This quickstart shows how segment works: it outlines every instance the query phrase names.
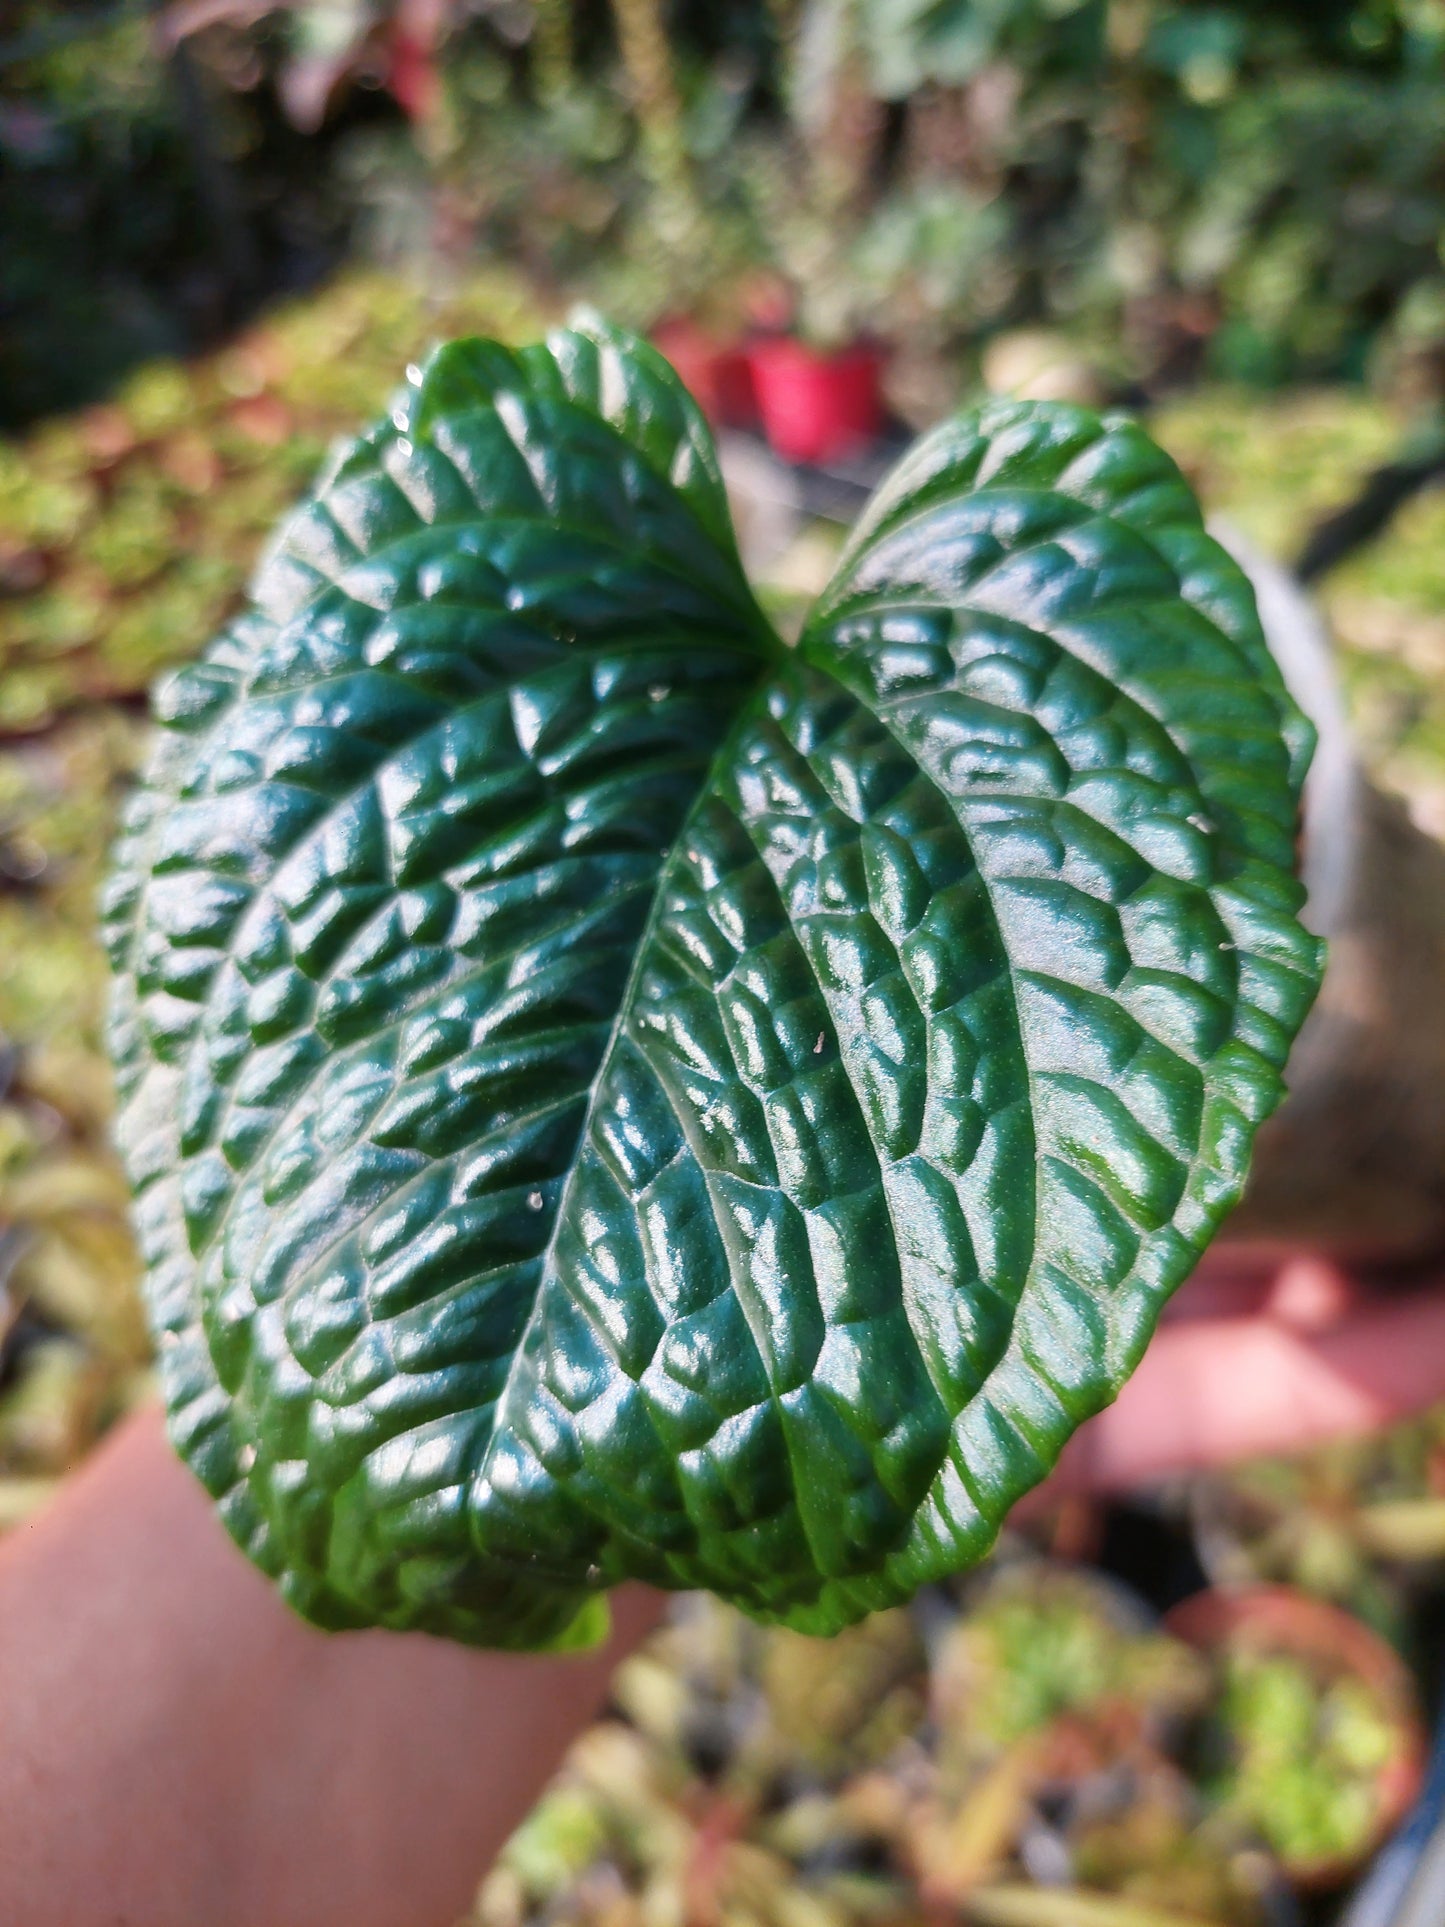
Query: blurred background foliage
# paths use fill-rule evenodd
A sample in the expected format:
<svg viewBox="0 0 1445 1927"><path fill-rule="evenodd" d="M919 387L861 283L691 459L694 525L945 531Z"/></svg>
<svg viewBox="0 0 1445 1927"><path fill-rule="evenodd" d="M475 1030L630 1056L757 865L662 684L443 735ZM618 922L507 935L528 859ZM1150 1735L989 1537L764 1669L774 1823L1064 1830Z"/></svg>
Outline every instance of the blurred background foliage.
<svg viewBox="0 0 1445 1927"><path fill-rule="evenodd" d="M639 328L690 315L720 334L789 324L818 346L879 337L900 434L980 390L1033 382L1142 408L1212 508L1284 560L1383 473L1445 471L1445 0L742 0L295 0L182 0L63 6L0 1L0 1530L22 1521L151 1381L122 1186L110 1154L95 891L157 672L193 653L237 604L261 541L335 439L377 413L404 366L447 333L531 337L581 295ZM1296 1927L1290 1859L1370 1832L1369 1789L1390 1739L1378 1705L1283 1660L1201 1656L1065 1556L1128 1571L1129 1520L1076 1502L1037 1519L995 1580L939 1592L824 1649L697 1604L624 1672L615 1720L594 1730L481 1894L482 1927L584 1921L603 1927L898 1927L946 1916L1009 1927ZM1433 1696L1445 1597L1445 1413L1373 1440L1178 1485L1148 1500L1154 1605L1186 1576L1288 1585L1339 1605L1407 1651ZM1422 487L1320 583L1365 761L1429 829L1445 835L1445 490ZM838 531L807 522L769 564L763 590L786 609L826 572ZM1054 1904L1069 1880L1088 1889L1084 1911Z"/></svg>
<svg viewBox="0 0 1445 1927"><path fill-rule="evenodd" d="M1280 1927L1300 1921L1287 1877L1326 1853L1350 1855L1371 1832L1372 1775L1398 1748L1385 1699L1355 1677L1324 1680L1295 1658L1236 1637L1205 1651L1154 1620L1130 1588L1013 1538L984 1577L874 1618L828 1643L757 1628L703 1598L685 1602L670 1627L618 1673L612 1715L583 1736L555 1784L511 1842L479 1893L473 1927L564 1921L583 1927L907 1927L950 1919L980 1927Z"/></svg>
<svg viewBox="0 0 1445 1927"><path fill-rule="evenodd" d="M1121 381L1152 389L1207 373L1257 384L1344 376L1438 389L1445 318L1445 9L1440 0L1273 0L1269 6L1188 0L745 0L721 9L689 0L191 0L67 7L9 0L0 10L0 420L13 423L104 391L128 360L202 346L266 300L320 279L346 249L453 274L481 255L520 264L542 284L588 286L626 319L646 323L679 306L730 310L781 291L820 340L869 326L908 355L967 361L997 330L1044 321L1089 342Z"/></svg>

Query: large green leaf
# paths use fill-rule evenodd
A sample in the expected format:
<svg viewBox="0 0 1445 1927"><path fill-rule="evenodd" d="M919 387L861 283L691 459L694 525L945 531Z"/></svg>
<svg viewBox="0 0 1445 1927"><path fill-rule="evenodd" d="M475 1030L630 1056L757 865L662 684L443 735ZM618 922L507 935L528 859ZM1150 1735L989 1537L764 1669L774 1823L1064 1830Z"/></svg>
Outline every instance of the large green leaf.
<svg viewBox="0 0 1445 1927"><path fill-rule="evenodd" d="M409 1625L503 1646L591 1639L606 1621L601 1592L626 1575L717 1591L753 1613L827 1631L983 1554L1007 1510L1136 1364L1160 1310L1241 1190L1253 1129L1279 1099L1284 1058L1316 986L1318 946L1298 925L1292 846L1308 739L1264 647L1247 582L1209 538L1179 473L1130 422L1054 405L994 404L928 436L882 489L794 651L776 641L742 577L707 430L663 361L599 323L516 354L486 341L445 347L280 534L245 617L161 692L159 746L131 813L108 903L123 1122L175 1437L245 1547L319 1623Z"/></svg>

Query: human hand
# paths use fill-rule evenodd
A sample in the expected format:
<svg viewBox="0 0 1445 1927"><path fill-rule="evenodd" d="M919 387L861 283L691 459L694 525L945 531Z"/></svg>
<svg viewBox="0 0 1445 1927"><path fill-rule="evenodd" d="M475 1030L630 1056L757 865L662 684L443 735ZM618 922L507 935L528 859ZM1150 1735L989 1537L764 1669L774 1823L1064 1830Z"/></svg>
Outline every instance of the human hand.
<svg viewBox="0 0 1445 1927"><path fill-rule="evenodd" d="M157 1412L147 1411L115 1433L39 1519L0 1545L0 1921L53 1927L450 1927L465 1910L482 1871L535 1800L573 1736L597 1715L616 1664L662 1614L663 1596L632 1586L613 1594L615 1637L598 1653L570 1658L478 1652L415 1634L324 1634L302 1623L227 1538L208 1498L168 1447Z"/></svg>
<svg viewBox="0 0 1445 1927"><path fill-rule="evenodd" d="M303 1625L225 1538L208 1501L167 1448L156 1413L145 1413L111 1441L42 1518L0 1548L0 1809L7 1817L0 1867L0 1919L50 1927L132 1920L163 1927L450 1927L484 1866L531 1804L572 1737L596 1714L613 1666L661 1615L662 1597L634 1587L615 1595L618 1632L605 1652L576 1660L475 1653L416 1635L322 1635ZM1146 1358L1116 1404L1082 1429L1040 1497L1065 1491L1114 1491L1208 1464L1304 1447L1339 1433L1367 1431L1445 1395L1445 1292L1439 1282L1388 1295L1315 1258L1255 1263L1220 1250L1174 1300Z"/></svg>

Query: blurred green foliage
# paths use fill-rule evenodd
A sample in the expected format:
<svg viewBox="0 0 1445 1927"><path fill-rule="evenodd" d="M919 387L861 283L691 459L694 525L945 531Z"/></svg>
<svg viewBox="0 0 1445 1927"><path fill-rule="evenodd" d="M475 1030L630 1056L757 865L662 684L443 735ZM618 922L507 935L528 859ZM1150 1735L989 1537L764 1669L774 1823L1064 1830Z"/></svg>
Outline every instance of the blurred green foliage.
<svg viewBox="0 0 1445 1927"><path fill-rule="evenodd" d="M533 69L461 18L437 55L437 97L422 138L375 143L357 191L394 210L400 154L422 199L439 180L463 243L520 255L541 272L597 275L611 306L644 323L668 307L747 305L737 285L750 265L779 272L808 332L827 338L869 326L912 348L957 353L1001 328L1043 320L1069 327L1133 380L1164 385L1201 372L1266 386L1302 376L1360 376L1377 365L1393 380L1406 358L1438 386L1445 372L1445 11L1436 0L1285 0L1269 8L1168 0L761 0L727 12L728 35L682 8L675 16L675 76L696 203L693 235L658 234L657 200L645 193L627 84L594 8L567 8L576 56L565 86L539 102Z"/></svg>
<svg viewBox="0 0 1445 1927"><path fill-rule="evenodd" d="M1299 1658L1244 1649L1228 1655L1218 1721L1232 1745L1232 1756L1216 1782L1216 1796L1253 1820L1285 1864L1297 1865L1355 1855L1370 1838L1378 1816L1378 1778L1390 1761L1396 1741L1391 1723L1362 1680L1346 1676L1323 1684Z"/></svg>
<svg viewBox="0 0 1445 1927"><path fill-rule="evenodd" d="M912 1927L941 1919L1035 1927L1258 1927L1283 1917L1273 1842L1303 1862L1322 1840L1358 1857L1377 1828L1373 1777L1399 1755L1401 1737L1372 1686L1353 1676L1324 1678L1290 1656L1261 1658L1232 1641L1212 1660L1159 1629L1137 1596L1085 1569L1038 1556L1013 1540L988 1572L820 1642L752 1625L703 1597L680 1602L671 1623L618 1672L612 1716L588 1732L481 1887L473 1927L564 1921L575 1927Z"/></svg>
<svg viewBox="0 0 1445 1927"><path fill-rule="evenodd" d="M964 1761L1003 1750L1063 1718L1084 1714L1121 1699L1158 1717L1192 1709L1201 1692L1201 1682L1173 1642L1152 1637L1132 1606L1114 1601L1098 1580L1050 1574L1045 1582L1025 1569L985 1588L965 1627L955 1630L940 1664L937 1686L941 1707L965 1733Z"/></svg>
<svg viewBox="0 0 1445 1927"><path fill-rule="evenodd" d="M327 261L344 238L383 261L421 263L443 279L480 254L521 265L541 286L582 286L628 323L691 307L736 320L758 310L762 275L821 339L873 328L912 352L966 359L997 330L1043 321L1069 329L1123 379L1154 391L1201 373L1255 385L1376 374L1389 385L1445 389L1445 5L1435 0L1281 0L1268 7L1194 0L755 0L722 10L658 0L298 1L259 11L239 0L146 9L125 0L56 34L38 3L16 9L20 30L0 42L0 247L8 267L0 315L0 422L91 394L137 356L192 345Z"/></svg>
<svg viewBox="0 0 1445 1927"><path fill-rule="evenodd" d="M145 0L97 0L61 8L45 0L11 0L0 15L0 429L101 396L135 363L212 344L269 298L315 281L333 263L349 229L350 202L333 154L349 128L378 116L376 95L358 91L335 124L305 133L286 117L277 87L287 37L271 9L250 7L247 27L178 38L169 31L174 10Z"/></svg>
<svg viewBox="0 0 1445 1927"><path fill-rule="evenodd" d="M6 266L0 297L0 423L22 419L37 406L70 406L96 392L139 357L176 351L185 344L184 298L173 298L159 278L164 264L171 288L206 259L200 208L164 66L154 58L142 17L80 15L79 31L66 32L54 9L18 9L13 32L0 45L0 255ZM76 273L78 255L89 272Z"/></svg>
<svg viewBox="0 0 1445 1927"><path fill-rule="evenodd" d="M1268 384L1304 374L1359 374L1390 337L1402 300L1416 290L1441 290L1445 223L1445 10L1428 0L1319 0L1319 4L1212 5L1193 0L859 0L876 85L902 106L915 172L953 175L1009 214L996 254L1014 284L1012 318L1048 317L1125 347L1134 373L1149 381L1198 371Z"/></svg>
<svg viewBox="0 0 1445 1927"><path fill-rule="evenodd" d="M193 652L229 610L263 536L310 477L330 441L370 413L425 342L455 331L512 332L537 310L514 276L495 270L462 283L446 299L428 300L407 284L379 274L354 276L312 303L294 306L205 362L150 362L128 378L109 403L46 423L25 440L0 443L0 734L40 729L80 699L142 699L157 671Z"/></svg>

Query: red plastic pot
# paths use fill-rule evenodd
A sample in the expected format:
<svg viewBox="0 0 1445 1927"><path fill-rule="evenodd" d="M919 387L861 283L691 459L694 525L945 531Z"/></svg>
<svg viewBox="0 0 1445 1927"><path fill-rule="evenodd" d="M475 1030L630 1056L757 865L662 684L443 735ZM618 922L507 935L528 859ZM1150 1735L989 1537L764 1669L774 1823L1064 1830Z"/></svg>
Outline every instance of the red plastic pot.
<svg viewBox="0 0 1445 1927"><path fill-rule="evenodd" d="M834 354L819 354L795 338L782 336L759 339L750 346L750 360L759 413L767 440L775 452L785 460L803 463L823 463L863 450L879 435L882 419L880 379L883 359L877 347L861 343Z"/></svg>
<svg viewBox="0 0 1445 1927"><path fill-rule="evenodd" d="M752 369L747 349L740 343L723 341L690 318L682 317L661 324L652 332L652 343L666 357L711 423L720 427L749 427L757 418Z"/></svg>

